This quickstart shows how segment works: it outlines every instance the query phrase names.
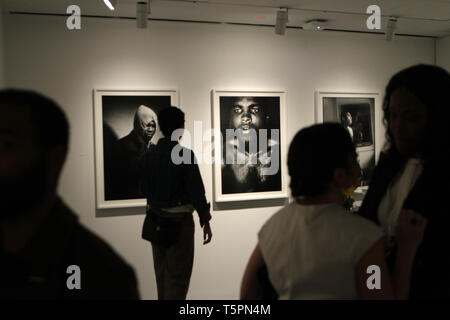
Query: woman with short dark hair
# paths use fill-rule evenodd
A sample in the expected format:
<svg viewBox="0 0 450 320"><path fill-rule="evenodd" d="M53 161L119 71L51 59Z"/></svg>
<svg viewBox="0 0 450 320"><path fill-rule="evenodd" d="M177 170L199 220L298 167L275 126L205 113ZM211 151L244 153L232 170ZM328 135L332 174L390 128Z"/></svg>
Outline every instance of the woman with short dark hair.
<svg viewBox="0 0 450 320"><path fill-rule="evenodd" d="M397 231L401 236L395 271L391 280L384 257L381 229L370 221L346 211L342 205L344 190L353 185L359 176L359 168L356 151L350 136L344 127L337 123L326 123L309 127L299 131L290 145L288 157L288 167L291 180L290 187L295 200L272 216L261 229L258 235L258 243L251 257L244 275L241 291L241 299L255 299L264 297L263 287L264 283L259 275L266 267L270 282L280 299L377 299L406 298L408 294L409 275L414 256L427 221L423 218L415 225L410 224L413 213L403 212L397 226ZM375 271L375 279L372 288L370 276Z"/></svg>

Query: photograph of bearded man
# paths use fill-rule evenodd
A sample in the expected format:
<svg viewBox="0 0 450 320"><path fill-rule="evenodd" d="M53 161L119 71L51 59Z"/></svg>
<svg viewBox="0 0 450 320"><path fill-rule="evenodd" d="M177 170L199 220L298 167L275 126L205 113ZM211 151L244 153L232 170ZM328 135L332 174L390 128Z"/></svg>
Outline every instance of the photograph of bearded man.
<svg viewBox="0 0 450 320"><path fill-rule="evenodd" d="M280 101L279 97L263 97L243 96L239 97L228 96L220 98L221 128L223 139L222 184L222 193L224 194L278 191L282 189L280 161Z"/></svg>

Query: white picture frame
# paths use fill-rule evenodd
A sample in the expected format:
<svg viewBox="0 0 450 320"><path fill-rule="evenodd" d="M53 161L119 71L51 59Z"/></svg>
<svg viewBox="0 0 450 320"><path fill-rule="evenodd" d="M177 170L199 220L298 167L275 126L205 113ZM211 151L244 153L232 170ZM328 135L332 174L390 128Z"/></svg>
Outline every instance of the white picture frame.
<svg viewBox="0 0 450 320"><path fill-rule="evenodd" d="M96 209L146 207L146 199L136 194L134 181L131 187L127 187L129 181L125 173L134 170L126 159L133 163L136 155L134 146L139 144L130 143L136 132L135 127L138 108L149 107L155 116L162 107L178 106L179 98L178 91L174 89L162 90L130 90L94 89L94 128L95 150ZM156 143L161 136L157 123L156 130L150 143Z"/></svg>
<svg viewBox="0 0 450 320"><path fill-rule="evenodd" d="M327 122L339 122L347 127L351 127L351 135L354 140L359 159L363 177L361 182L363 186L367 186L376 164L377 156L377 150L376 127L375 120L378 119L377 110L379 106L379 94L375 92L365 92L357 93L341 92L322 90L317 90L315 96L315 117L316 123ZM349 117L352 123L348 126L347 125ZM351 117L346 116L349 112Z"/></svg>
<svg viewBox="0 0 450 320"><path fill-rule="evenodd" d="M213 187L214 201L217 203L271 199L288 199L287 184L287 168L286 159L287 155L286 144L286 92L281 90L267 91L223 90L212 90L212 103L213 127L215 132L221 131L214 138L215 160L213 164ZM267 129L267 149L257 147L257 156L252 156L250 152L246 152L245 159L255 159L256 165L238 164L239 163L230 164L226 162L227 154L226 129L236 129L233 124L235 120L230 120L232 110L239 99L247 99L248 104L246 108L252 104L248 101L253 98L253 105L257 105L262 121L258 125L254 119L250 125L254 127L258 139L262 139L262 129ZM275 166L273 161L279 161L277 174L264 175L261 163L264 155L270 155L270 166L275 173ZM275 130L278 129L278 136L275 140L271 138L276 136ZM246 151L250 151L250 147L246 147ZM278 148L279 158L276 154ZM241 109L245 112L249 111Z"/></svg>

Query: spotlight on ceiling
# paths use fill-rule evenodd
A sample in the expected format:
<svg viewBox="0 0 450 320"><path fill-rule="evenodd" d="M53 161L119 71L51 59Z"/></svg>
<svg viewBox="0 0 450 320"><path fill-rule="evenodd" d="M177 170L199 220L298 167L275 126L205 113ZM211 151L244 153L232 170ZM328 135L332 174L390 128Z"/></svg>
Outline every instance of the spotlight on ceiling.
<svg viewBox="0 0 450 320"><path fill-rule="evenodd" d="M150 6L149 1L138 1L136 5L136 24L137 28L145 29L147 27L149 10Z"/></svg>
<svg viewBox="0 0 450 320"><path fill-rule="evenodd" d="M286 25L288 21L288 12L287 8L279 8L281 9L277 11L276 23L275 28L275 34L282 35L286 34L285 33Z"/></svg>
<svg viewBox="0 0 450 320"><path fill-rule="evenodd" d="M387 41L392 41L393 38L395 33L394 32L396 28L397 21L397 17L392 17L394 16L390 17L387 23L385 36Z"/></svg>
<svg viewBox="0 0 450 320"><path fill-rule="evenodd" d="M117 0L104 0L105 5L111 10L115 10L117 4Z"/></svg>
<svg viewBox="0 0 450 320"><path fill-rule="evenodd" d="M301 27L305 30L320 31L321 31L325 28L328 22L328 20L326 19L312 19L312 20L305 21L307 22Z"/></svg>

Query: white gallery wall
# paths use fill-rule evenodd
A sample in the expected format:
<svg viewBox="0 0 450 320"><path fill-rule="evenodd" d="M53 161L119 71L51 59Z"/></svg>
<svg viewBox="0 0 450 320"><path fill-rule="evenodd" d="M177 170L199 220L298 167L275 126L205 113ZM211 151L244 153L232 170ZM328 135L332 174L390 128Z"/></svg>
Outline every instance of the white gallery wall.
<svg viewBox="0 0 450 320"><path fill-rule="evenodd" d="M246 26L150 21L147 30L137 30L133 20L82 18L82 29L78 31L67 31L63 17L8 15L5 19L5 34L6 82L8 86L35 89L55 99L65 109L71 124L71 147L59 189L62 196L80 217L81 222L108 241L136 269L142 298L157 299L150 244L139 238L143 220L142 210L129 210L130 215L111 217L98 217L95 208L93 89L178 89L180 93L180 104L186 113L186 128L192 130L194 120L202 121L205 130L211 126L211 89L266 90L285 90L287 94L287 142L300 128L315 123L314 94L316 90L347 92L380 92L380 98L376 107L376 140L378 153L384 140L384 132L379 111L384 88L391 75L402 68L418 63L434 63L434 39L398 37L391 43L386 42L383 36L352 33L327 32L315 33L289 28L285 36L276 36L272 28ZM246 209L214 211L212 220L213 240L208 246L202 246L202 234L196 217L196 241L194 266L188 299L238 299L241 278L248 259L257 241L257 233L261 226L280 207L262 207ZM205 184L208 199L212 199L212 166L201 163L200 168Z"/></svg>
<svg viewBox="0 0 450 320"><path fill-rule="evenodd" d="M450 72L450 36L448 36L443 38L439 38L436 42L436 64L444 68L448 71Z"/></svg>

